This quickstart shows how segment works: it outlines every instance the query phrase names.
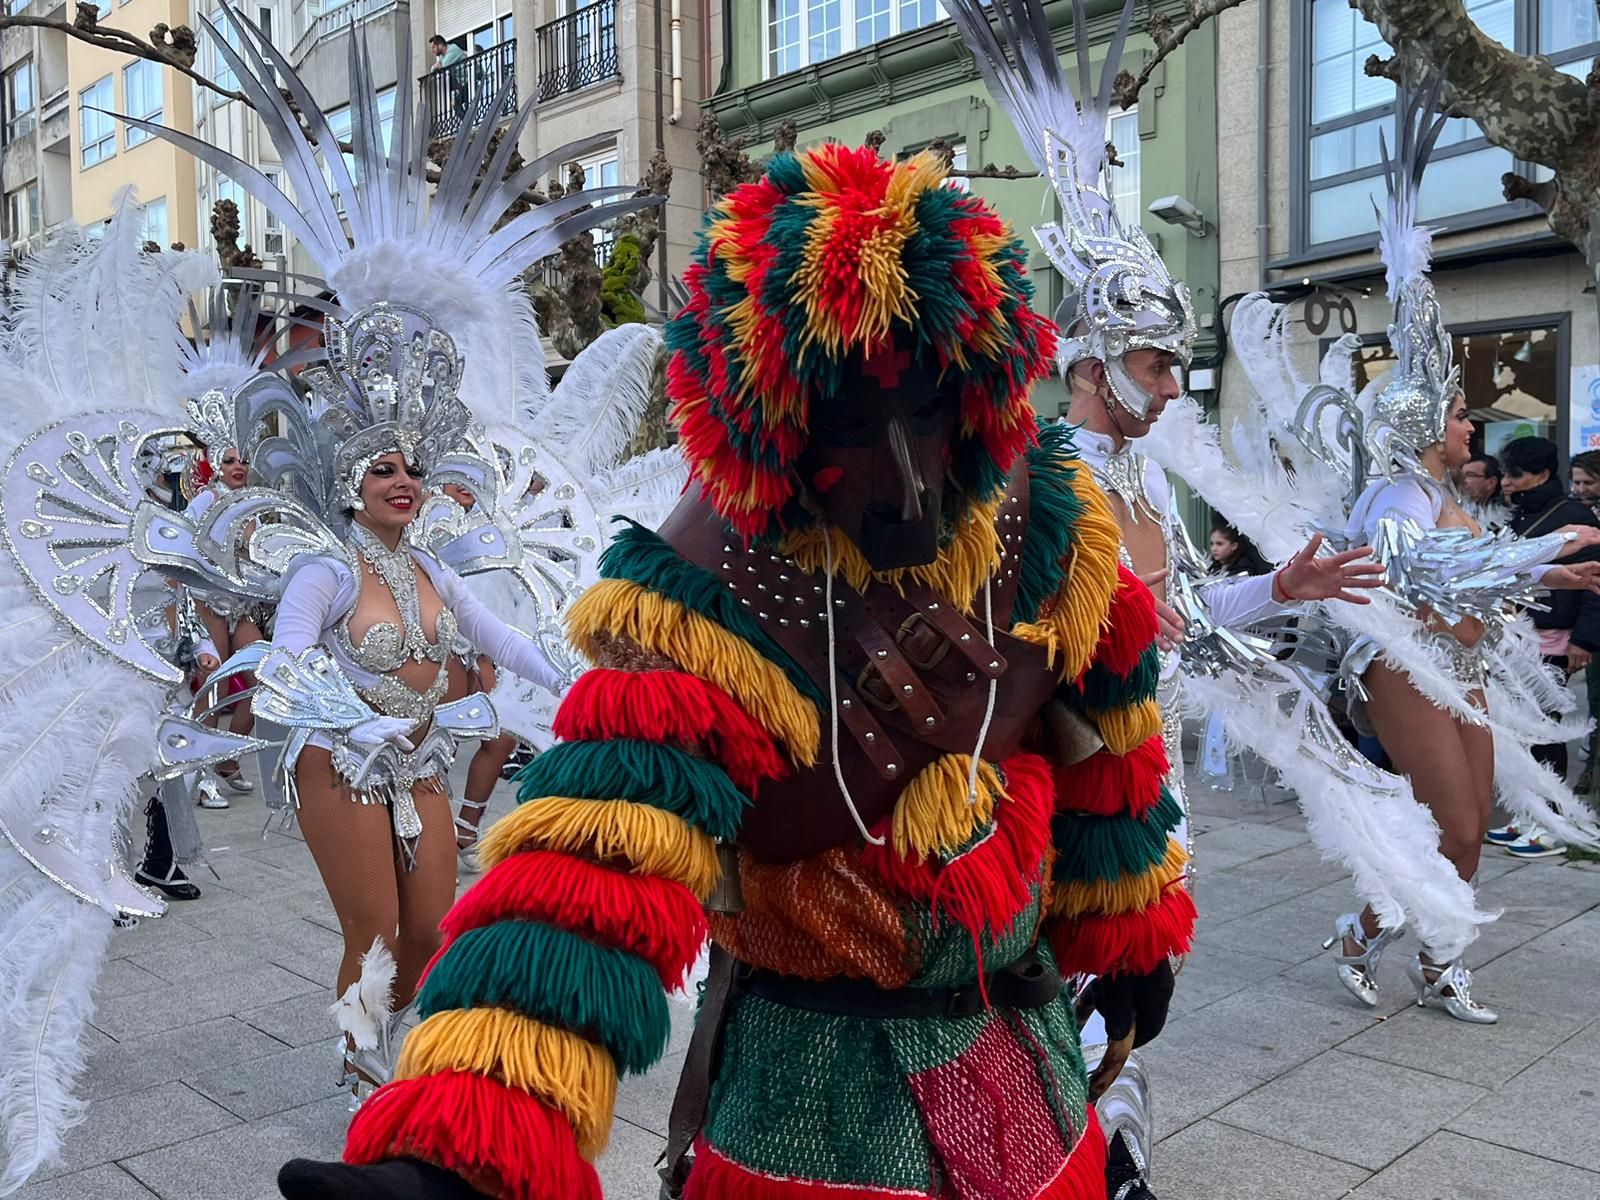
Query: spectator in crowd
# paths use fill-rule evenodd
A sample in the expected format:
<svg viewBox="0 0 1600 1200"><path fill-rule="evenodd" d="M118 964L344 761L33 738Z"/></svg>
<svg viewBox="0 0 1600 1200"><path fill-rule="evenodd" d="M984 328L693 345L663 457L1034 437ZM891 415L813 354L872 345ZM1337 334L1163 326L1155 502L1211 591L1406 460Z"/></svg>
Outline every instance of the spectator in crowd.
<svg viewBox="0 0 1600 1200"><path fill-rule="evenodd" d="M1600 451L1590 449L1573 456L1570 466L1571 493L1573 498L1600 512Z"/></svg>
<svg viewBox="0 0 1600 1200"><path fill-rule="evenodd" d="M1593 793L1597 775L1596 760L1600 753L1600 660L1592 660L1586 669L1586 687L1590 718L1597 720L1597 727L1592 730L1588 742L1586 764L1575 785L1577 791L1585 796ZM1590 450L1573 456L1570 468L1571 493L1575 499L1587 505L1600 516L1600 451Z"/></svg>
<svg viewBox="0 0 1600 1200"><path fill-rule="evenodd" d="M1218 518L1214 522L1209 541L1210 551L1215 574L1228 576L1249 575L1253 576L1268 574L1273 568L1262 556L1252 542L1231 525Z"/></svg>
<svg viewBox="0 0 1600 1200"><path fill-rule="evenodd" d="M1510 441L1502 450L1502 490L1511 504L1511 529L1520 536L1533 537L1554 532L1568 525L1600 525L1592 507L1568 496L1560 478L1557 446L1547 438L1525 437ZM1600 643L1600 596L1578 592L1554 592L1544 599L1545 609L1530 613L1546 663L1568 673L1587 669ZM1508 826L1490 831L1487 838L1517 857L1534 858L1561 854L1565 850L1536 827L1523 831ZM1564 743L1535 747L1533 755L1565 778L1569 761ZM1600 548L1575 553L1573 561L1588 561L1600 557Z"/></svg>
<svg viewBox="0 0 1600 1200"><path fill-rule="evenodd" d="M1465 498L1464 507L1484 532L1491 532L1506 526L1510 514L1502 492L1502 471L1500 462L1493 455L1479 454L1474 456L1461 469L1461 489Z"/></svg>

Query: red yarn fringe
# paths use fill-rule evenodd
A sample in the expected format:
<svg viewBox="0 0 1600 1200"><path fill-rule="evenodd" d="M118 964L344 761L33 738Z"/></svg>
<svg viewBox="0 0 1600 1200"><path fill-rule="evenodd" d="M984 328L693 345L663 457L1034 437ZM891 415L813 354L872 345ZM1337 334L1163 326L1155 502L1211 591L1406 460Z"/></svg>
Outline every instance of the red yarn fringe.
<svg viewBox="0 0 1600 1200"><path fill-rule="evenodd" d="M1159 801L1162 784L1171 769L1162 737L1157 734L1123 756L1104 749L1071 766L1058 768L1055 774L1056 806L1058 810L1106 816L1127 814L1140 819Z"/></svg>
<svg viewBox="0 0 1600 1200"><path fill-rule="evenodd" d="M1095 662L1106 667L1119 677L1126 677L1138 664L1141 656L1155 638L1158 630L1154 595L1135 573L1124 566L1118 566L1118 581L1106 619L1107 623L1093 657Z"/></svg>
<svg viewBox="0 0 1600 1200"><path fill-rule="evenodd" d="M668 991L679 987L707 937L707 920L702 906L683 885L660 877L622 872L558 852L535 850L514 855L494 867L457 901L440 925L445 935L444 949L465 932L505 920L536 921L568 930L600 945L626 950L652 963Z"/></svg>
<svg viewBox="0 0 1600 1200"><path fill-rule="evenodd" d="M1138 912L1107 915L1093 914L1053 921L1047 925L1048 937L1061 973L1066 977L1074 974L1149 973L1168 955L1186 953L1191 945L1197 913L1191 896L1178 880L1168 886L1158 902Z"/></svg>
<svg viewBox="0 0 1600 1200"><path fill-rule="evenodd" d="M888 836L890 817L874 833L885 836L884 846L866 845L862 855L863 864L892 890L911 899L930 903L936 919L943 914L976 937L986 928L993 937L1005 934L1032 898L1031 886L1039 881L1050 836L1049 819L1052 802L1050 767L1041 756L1021 753L1002 764L1008 795L996 804L994 830L987 839L943 867L932 861L917 863L896 853Z"/></svg>
<svg viewBox="0 0 1600 1200"><path fill-rule="evenodd" d="M476 1074L455 1071L387 1084L375 1092L358 1110L348 1131L344 1161L361 1166L403 1156L419 1158L465 1177L478 1188L490 1183L500 1200L601 1200L599 1181L593 1166L580 1157L571 1127L564 1117L531 1095Z"/></svg>
<svg viewBox="0 0 1600 1200"><path fill-rule="evenodd" d="M697 1140L693 1168L685 1188L685 1200L936 1200L931 1193L903 1188L840 1184L762 1174L734 1163L701 1139ZM1086 1128L1056 1176L1029 1200L1103 1200L1105 1193L1106 1142L1093 1107L1086 1108Z"/></svg>
<svg viewBox="0 0 1600 1200"><path fill-rule="evenodd" d="M726 770L734 785L749 794L761 780L782 777L785 766L769 735L724 691L690 674L677 671L635 672L611 669L592 669L582 674L569 691L555 717L552 729L558 738L570 741L634 738L703 750Z"/></svg>

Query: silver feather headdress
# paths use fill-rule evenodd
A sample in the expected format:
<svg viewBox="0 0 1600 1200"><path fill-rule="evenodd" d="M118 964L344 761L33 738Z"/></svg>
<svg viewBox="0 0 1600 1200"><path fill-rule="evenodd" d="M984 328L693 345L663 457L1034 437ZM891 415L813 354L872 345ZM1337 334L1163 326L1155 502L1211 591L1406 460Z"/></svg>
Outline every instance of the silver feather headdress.
<svg viewBox="0 0 1600 1200"><path fill-rule="evenodd" d="M1097 85L1091 73L1085 3L1075 0L1073 13L1079 83L1075 96L1057 60L1041 0L951 0L945 5L972 52L990 94L1012 120L1033 162L1048 180L1061 208L1061 221L1034 227L1034 235L1069 290L1057 318L1063 332L1057 362L1064 375L1079 360L1103 361L1114 398L1136 416L1144 416L1152 397L1130 377L1121 359L1128 351L1147 347L1169 351L1186 365L1190 361L1196 324L1188 287L1173 277L1140 225L1125 227L1118 218L1106 178L1109 161L1106 137L1113 88L1135 1L1125 0Z"/></svg>
<svg viewBox="0 0 1600 1200"><path fill-rule="evenodd" d="M1425 166L1448 115L1433 113L1440 91L1439 84L1415 93L1398 119L1398 146L1392 159L1380 130L1380 148L1386 172L1387 204L1379 219L1379 252L1386 269L1386 286L1394 310L1388 332L1397 362L1372 407L1372 421L1388 427L1404 449L1416 454L1443 440L1448 410L1459 390L1459 372L1453 361L1452 343L1430 276L1432 230L1417 223L1418 196Z"/></svg>
<svg viewBox="0 0 1600 1200"><path fill-rule="evenodd" d="M539 156L512 172L510 161L535 106L530 100L503 129L499 117L509 109L514 81L508 78L489 104L469 106L433 188L429 181L433 118L426 90L413 104L409 39L400 49L392 138L386 138L377 105L380 91L363 38L350 38L351 124L348 147L341 146L326 115L289 62L254 23L225 4L222 15L237 35L232 44L208 21L205 27L269 132L294 198L252 165L176 129L126 116L122 120L175 144L239 183L271 212L310 254L337 302L328 327L329 365L319 377L332 433L345 439L382 424L384 431L325 457L322 466L340 475L312 491L347 502L358 487L343 471L373 458L378 440L443 453L462 439L444 435L447 424L466 434L466 414L489 427L514 425L521 407L549 394L538 330L520 275L572 237L603 222L661 201L627 186L577 191L508 217L545 173L615 140L615 132L602 132ZM368 359L382 344L387 366ZM436 415L427 409L448 396L448 404Z"/></svg>
<svg viewBox="0 0 1600 1200"><path fill-rule="evenodd" d="M303 375L312 392L312 408L338 441L332 462L337 504L350 510L363 507L359 494L361 482L371 464L388 453L401 452L408 462L428 471L452 452L464 448L473 418L458 396L462 365L453 340L424 313L408 306L379 303L360 311L348 322L329 317L326 327L327 365L310 368Z"/></svg>

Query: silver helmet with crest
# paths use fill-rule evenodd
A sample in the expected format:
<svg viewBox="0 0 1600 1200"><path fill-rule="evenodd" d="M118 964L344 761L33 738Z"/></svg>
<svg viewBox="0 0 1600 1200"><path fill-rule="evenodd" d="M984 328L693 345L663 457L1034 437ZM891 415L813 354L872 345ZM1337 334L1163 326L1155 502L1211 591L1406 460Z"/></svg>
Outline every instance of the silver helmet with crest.
<svg viewBox="0 0 1600 1200"><path fill-rule="evenodd" d="M1033 162L1049 182L1062 210L1060 220L1035 227L1033 233L1068 289L1057 316L1063 335L1056 357L1063 375L1081 360L1102 361L1114 400L1139 418L1149 410L1152 394L1130 376L1123 359L1130 351L1147 348L1168 351L1187 367L1197 327L1188 286L1173 277L1140 225L1123 226L1106 183L1110 159L1106 137L1113 87L1132 16L1133 0L1125 1L1096 86L1090 69L1084 0L1076 0L1072 8L1080 84L1075 95L1058 62L1041 0L950 0L946 7L972 51L988 90L1013 122Z"/></svg>

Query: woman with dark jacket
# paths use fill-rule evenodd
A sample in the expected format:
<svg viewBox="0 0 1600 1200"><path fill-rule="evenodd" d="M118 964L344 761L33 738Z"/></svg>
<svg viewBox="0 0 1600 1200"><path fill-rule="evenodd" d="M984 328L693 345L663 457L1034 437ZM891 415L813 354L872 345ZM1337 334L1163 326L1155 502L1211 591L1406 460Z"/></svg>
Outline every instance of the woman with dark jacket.
<svg viewBox="0 0 1600 1200"><path fill-rule="evenodd" d="M1569 496L1560 477L1557 446L1547 438L1525 437L1508 442L1501 452L1502 490L1511 506L1510 528L1519 536L1533 537L1559 530L1566 525L1600 525L1593 507ZM1543 598L1544 608L1529 613L1539 637L1544 661L1568 674L1587 669L1600 645L1600 595L1570 591L1556 591ZM1536 830L1518 831L1508 827L1489 831L1489 840L1502 844L1516 857L1542 857L1560 854L1564 850ZM1564 743L1535 747L1534 756L1565 778L1569 757ZM1600 557L1599 548L1579 551L1571 556L1572 561L1590 561Z"/></svg>

